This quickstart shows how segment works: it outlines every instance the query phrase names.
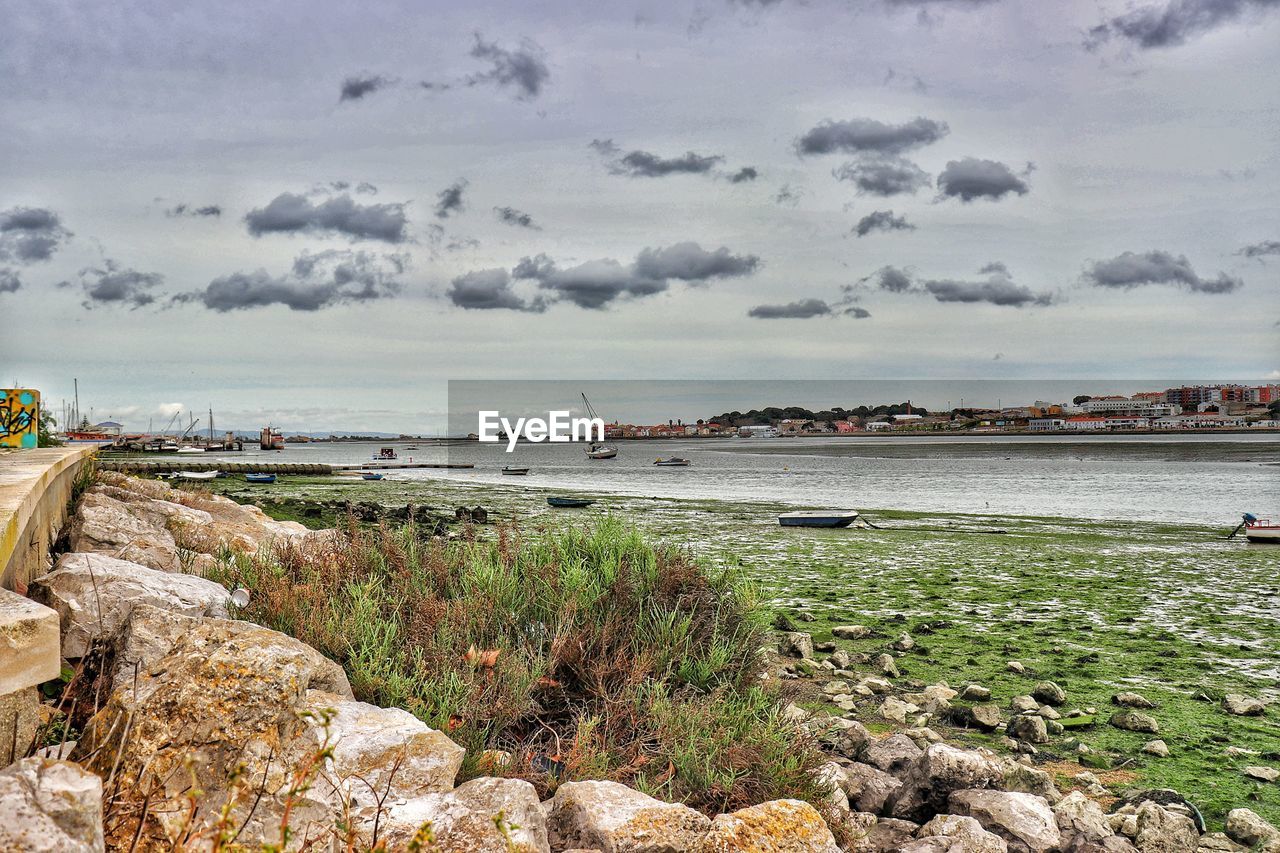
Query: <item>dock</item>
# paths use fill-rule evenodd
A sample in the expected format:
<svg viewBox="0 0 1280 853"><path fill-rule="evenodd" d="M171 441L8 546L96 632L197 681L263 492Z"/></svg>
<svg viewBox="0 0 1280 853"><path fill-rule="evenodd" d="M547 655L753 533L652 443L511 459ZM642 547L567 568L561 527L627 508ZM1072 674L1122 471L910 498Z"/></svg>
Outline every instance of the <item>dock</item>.
<svg viewBox="0 0 1280 853"><path fill-rule="evenodd" d="M98 469L133 474L163 474L181 471L200 472L216 471L232 473L262 473L304 475L330 475L343 471L410 469L471 469L475 466L470 463L421 463L373 462L354 464L302 463L280 462L217 462L193 461L184 457L171 460L98 459L97 464Z"/></svg>

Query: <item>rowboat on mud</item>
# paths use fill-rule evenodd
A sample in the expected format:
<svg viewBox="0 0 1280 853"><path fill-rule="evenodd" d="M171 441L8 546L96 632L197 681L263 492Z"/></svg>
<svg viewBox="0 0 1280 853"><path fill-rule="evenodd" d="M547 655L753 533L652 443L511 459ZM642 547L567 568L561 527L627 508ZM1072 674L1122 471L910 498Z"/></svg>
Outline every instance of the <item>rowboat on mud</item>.
<svg viewBox="0 0 1280 853"><path fill-rule="evenodd" d="M383 479L383 474L376 472L362 472L361 475L362 479L369 481L377 481Z"/></svg>
<svg viewBox="0 0 1280 853"><path fill-rule="evenodd" d="M212 480L218 477L218 471L197 472L189 471L178 471L169 476L174 479L195 480L201 481L206 480Z"/></svg>
<svg viewBox="0 0 1280 853"><path fill-rule="evenodd" d="M262 484L274 484L277 480L276 474L268 473L248 473L244 476L247 483Z"/></svg>
<svg viewBox="0 0 1280 853"><path fill-rule="evenodd" d="M842 528L850 526L859 516L859 512L851 510L812 510L810 511L796 511L779 514L778 519L781 526L795 527Z"/></svg>
<svg viewBox="0 0 1280 853"><path fill-rule="evenodd" d="M1230 538L1243 531L1245 538L1250 542L1268 544L1280 544L1280 523L1274 522L1270 519L1259 518L1250 513L1244 513L1242 519L1242 523L1227 537Z"/></svg>
<svg viewBox="0 0 1280 853"><path fill-rule="evenodd" d="M503 466L500 472L504 475L528 475L530 470L528 467L507 466Z"/></svg>
<svg viewBox="0 0 1280 853"><path fill-rule="evenodd" d="M548 497L547 502L549 506L557 508L583 508L589 506L594 503L594 500L581 498L563 497Z"/></svg>
<svg viewBox="0 0 1280 853"><path fill-rule="evenodd" d="M679 457L671 457L666 459L660 458L655 460L654 465L662 467L687 467L692 464L689 460Z"/></svg>

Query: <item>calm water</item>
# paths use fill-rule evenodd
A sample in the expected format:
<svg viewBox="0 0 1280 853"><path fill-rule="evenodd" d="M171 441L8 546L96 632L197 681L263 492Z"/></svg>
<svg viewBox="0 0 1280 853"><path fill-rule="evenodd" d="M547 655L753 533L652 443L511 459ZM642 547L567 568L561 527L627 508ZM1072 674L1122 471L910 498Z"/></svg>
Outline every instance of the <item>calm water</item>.
<svg viewBox="0 0 1280 853"><path fill-rule="evenodd" d="M681 498L766 501L807 506L1136 519L1230 525L1245 510L1264 516L1280 517L1280 443L1280 435L998 437L807 439L747 439L619 442L620 457L606 461L587 460L580 445L524 444L508 455L504 445L465 443L443 446L420 441L416 450L407 449L408 442L394 443L402 461L469 462L477 466L470 470L401 470L387 474L399 480L446 478L454 481L561 488L565 490ZM280 453L255 451L227 455L226 459L342 463L366 462L379 445L368 443L291 445ZM655 468L655 457L684 456L694 463L688 468ZM527 478L503 476L498 469L507 464L531 467Z"/></svg>

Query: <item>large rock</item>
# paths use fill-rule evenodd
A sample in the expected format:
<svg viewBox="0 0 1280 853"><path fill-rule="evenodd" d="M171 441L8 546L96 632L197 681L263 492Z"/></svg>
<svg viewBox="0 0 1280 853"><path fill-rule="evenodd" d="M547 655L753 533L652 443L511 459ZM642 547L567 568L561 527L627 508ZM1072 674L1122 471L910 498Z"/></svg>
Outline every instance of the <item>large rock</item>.
<svg viewBox="0 0 1280 853"><path fill-rule="evenodd" d="M1050 681L1045 681L1037 684L1032 691L1031 696L1043 704L1054 706L1060 706L1066 702L1066 695L1064 690L1054 682Z"/></svg>
<svg viewBox="0 0 1280 853"><path fill-rule="evenodd" d="M767 802L731 813L716 816L697 850L701 853L796 853L841 853L832 833L819 813L810 804L796 800L784 799Z"/></svg>
<svg viewBox="0 0 1280 853"><path fill-rule="evenodd" d="M1047 743L1050 739L1045 719L1037 715L1023 713L1013 716L1006 726L1006 731L1009 736L1032 744Z"/></svg>
<svg viewBox="0 0 1280 853"><path fill-rule="evenodd" d="M706 816L682 804L665 803L619 783L604 781L562 783L546 806L546 829L552 849L595 848L605 853L676 853L695 850L712 823Z"/></svg>
<svg viewBox="0 0 1280 853"><path fill-rule="evenodd" d="M1137 809L1136 819L1137 832L1133 842L1141 853L1194 853L1198 846L1199 833L1191 818L1146 800Z"/></svg>
<svg viewBox="0 0 1280 853"><path fill-rule="evenodd" d="M949 799L950 810L954 813L974 817L986 830L1003 838L1008 844L1011 853L1048 853L1055 850L1061 845L1062 839L1054 814L1045 800L1031 794L985 790L963 790L953 793Z"/></svg>
<svg viewBox="0 0 1280 853"><path fill-rule="evenodd" d="M104 850L102 799L103 792L101 779L70 762L27 757L0 771L0 850L30 853L93 853Z"/></svg>
<svg viewBox="0 0 1280 853"><path fill-rule="evenodd" d="M1260 716L1265 714L1266 704L1259 700L1239 694L1226 694L1222 702L1223 709L1232 715L1243 716Z"/></svg>
<svg viewBox="0 0 1280 853"><path fill-rule="evenodd" d="M899 733L888 737L869 741L863 750L862 760L885 772L898 774L905 770L909 765L921 756L922 751L911 738L904 734Z"/></svg>
<svg viewBox="0 0 1280 853"><path fill-rule="evenodd" d="M854 763L842 767L839 785L847 796L852 808L859 812L879 815L884 812L886 805L903 783L896 777L867 764Z"/></svg>
<svg viewBox="0 0 1280 853"><path fill-rule="evenodd" d="M427 827L434 845L423 849L446 851L450 853L490 853L494 851L510 851L514 853L549 853L550 847L540 804L534 787L525 780L500 778L477 778L451 791L424 795L407 800L393 801L379 818L377 842L385 842L385 850L406 850L414 838ZM376 808L366 808L359 812L362 839L371 847L375 842L373 831Z"/></svg>
<svg viewBox="0 0 1280 853"><path fill-rule="evenodd" d="M865 626L857 625L849 625L847 626L836 626L832 628L832 635L837 638L851 640L862 639L871 635L871 630Z"/></svg>
<svg viewBox="0 0 1280 853"><path fill-rule="evenodd" d="M146 828L144 839L162 847L181 824L183 809L172 807L192 783L205 792L202 814L215 815L245 784L253 787L231 809L236 824L248 820L241 839L274 844L294 774L317 758L317 727L324 728L323 720L306 714L310 688L349 697L351 691L341 668L310 647L282 634L247 623L207 618L194 620L169 651L115 689L105 707L89 721L72 756L86 760L88 768L134 780L124 798L140 799L148 788L156 789L150 801L156 826ZM293 799L293 828L332 827L337 810L336 793L331 785L316 784ZM348 720L339 712L330 724L330 736L340 741ZM150 607L148 613L182 619Z"/></svg>
<svg viewBox="0 0 1280 853"><path fill-rule="evenodd" d="M1063 837L1064 853L1123 853L1136 850L1128 840L1114 834L1107 816L1096 802L1087 798L1080 790L1075 790L1062 797L1053 807L1055 818Z"/></svg>
<svg viewBox="0 0 1280 853"><path fill-rule="evenodd" d="M952 815L938 815L921 827L917 836L922 839L946 839L946 845L936 845L935 849L949 853L1007 853L1008 847L1006 841L998 836L983 829L980 823L972 817Z"/></svg>
<svg viewBox="0 0 1280 853"><path fill-rule="evenodd" d="M1280 842L1280 831L1251 810L1246 808L1238 808L1230 811L1227 816L1225 829L1227 835L1231 840L1249 847Z"/></svg>
<svg viewBox="0 0 1280 853"><path fill-rule="evenodd" d="M1159 732L1158 722L1151 716L1136 710L1129 710L1114 713L1109 721L1110 725L1120 729L1137 732L1155 734Z"/></svg>
<svg viewBox="0 0 1280 853"><path fill-rule="evenodd" d="M808 632L783 632L779 639L779 649L782 654L803 659L811 660L814 656L814 649L812 637Z"/></svg>
<svg viewBox="0 0 1280 853"><path fill-rule="evenodd" d="M961 749L941 743L930 745L918 759L912 763L902 778L902 783L890 808L891 816L920 823L947 809L949 795L957 790L1001 787L1005 770L994 757L977 751Z"/></svg>
<svg viewBox="0 0 1280 853"><path fill-rule="evenodd" d="M66 659L79 659L88 652L95 641L111 641L128 621L135 606L150 605L189 616L227 616L228 591L219 584L203 578L153 569L140 564L99 554L72 553L61 556L55 570L33 581L29 591L32 598L47 605L59 614L62 633L62 654Z"/></svg>
<svg viewBox="0 0 1280 853"><path fill-rule="evenodd" d="M167 530L142 519L130 512L127 503L91 489L82 496L79 506L68 527L69 544L72 551L97 553L126 559L160 571L175 572L181 568L177 545L172 534Z"/></svg>

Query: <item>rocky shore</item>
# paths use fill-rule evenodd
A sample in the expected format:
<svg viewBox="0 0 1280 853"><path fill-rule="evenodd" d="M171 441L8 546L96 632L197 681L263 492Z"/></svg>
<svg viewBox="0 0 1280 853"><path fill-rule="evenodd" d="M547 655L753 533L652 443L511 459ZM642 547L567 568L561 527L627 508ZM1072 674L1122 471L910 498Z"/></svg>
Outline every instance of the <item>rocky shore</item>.
<svg viewBox="0 0 1280 853"><path fill-rule="evenodd" d="M837 647L819 650L804 631L785 631L763 677L807 682L837 714L789 706L781 712L820 743L831 758L819 771L829 793L822 802L776 799L724 814L706 814L610 781L565 782L544 802L530 782L502 775L510 756L496 751L478 757L493 773L455 785L466 750L406 711L356 701L343 668L297 639L237 618L232 591L202 576L226 554L295 547L321 548L339 532L273 520L254 506L120 475L104 474L82 497L56 565L25 592L59 613L65 678L44 704L29 756L0 771L0 849L77 851L148 849L363 849L465 851L817 851L993 851L1083 853L1087 851L1280 851L1280 832L1245 807L1230 812L1223 832L1207 832L1196 809L1174 791L1135 791L1119 799L1093 775L1079 774L1068 789L1036 762L1038 747L1052 741L1085 756L1070 733L1081 725L1102 724L1151 734L1146 750L1161 751L1158 711L1137 692L1117 693L1113 709L1073 708L1065 691L1051 681L1031 682L1027 693L1000 701L983 685L922 684L901 676L897 663L915 641L907 634L887 639L883 653L856 657ZM939 731L955 725L1005 733L1013 758L948 742ZM1228 696L1220 710L1231 715L1267 714L1266 704L1245 696ZM879 719L875 733L854 717L870 708ZM863 626L843 625L835 636L862 636Z"/></svg>

